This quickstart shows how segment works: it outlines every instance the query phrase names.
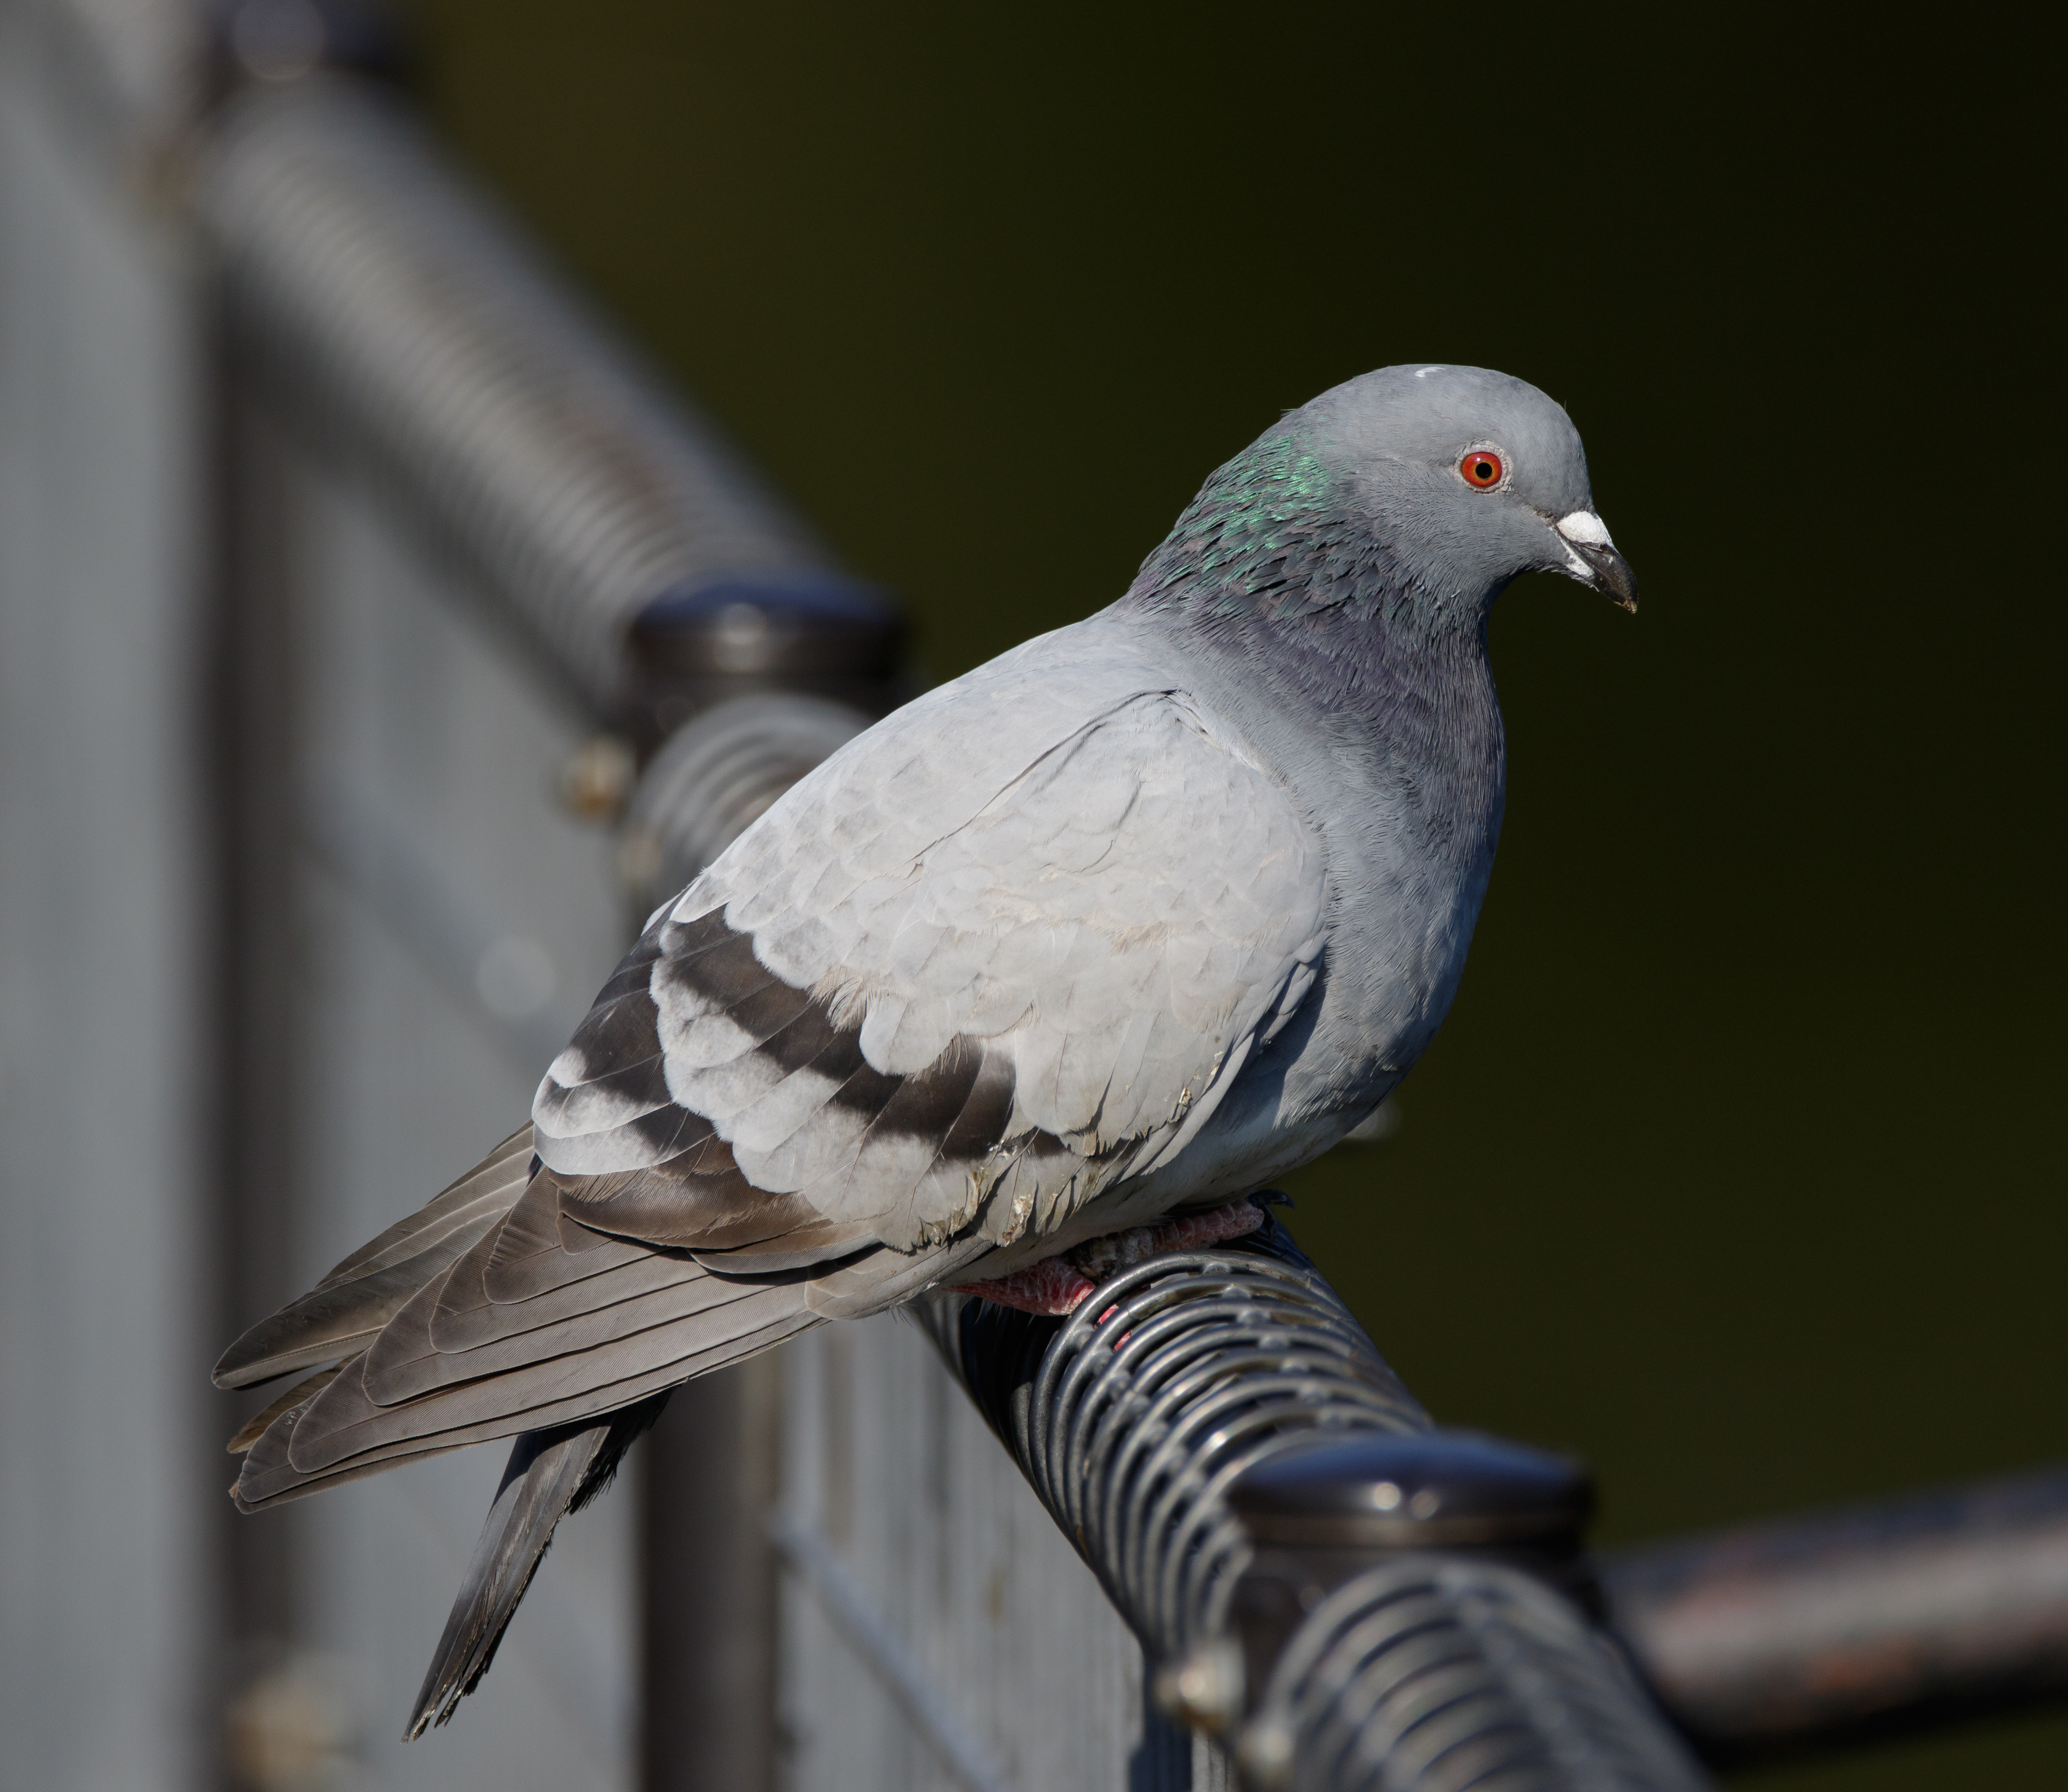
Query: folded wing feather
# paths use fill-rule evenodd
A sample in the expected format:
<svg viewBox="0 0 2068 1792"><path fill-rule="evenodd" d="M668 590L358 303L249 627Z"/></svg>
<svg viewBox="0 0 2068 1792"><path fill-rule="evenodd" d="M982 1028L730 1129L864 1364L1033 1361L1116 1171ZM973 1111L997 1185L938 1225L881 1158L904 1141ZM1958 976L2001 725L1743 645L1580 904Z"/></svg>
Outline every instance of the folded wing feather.
<svg viewBox="0 0 2068 1792"><path fill-rule="evenodd" d="M783 799L650 927L642 944L654 1033L674 1107L729 1149L728 1168L756 1191L798 1197L848 1245L862 1233L907 1252L975 1228L998 1244L1054 1229L1084 1203L1198 1129L1229 1081L1246 1042L1280 1023L1288 995L1310 982L1319 951L1325 878L1317 835L1227 731L1176 693L1127 682L1093 691L1073 728L1056 725L1053 686L1020 688L1007 662L984 691L948 691L853 742ZM535 1107L542 1159L572 1175L635 1172L670 1163L689 1136L648 1100L607 1085L612 1041L583 1032L549 1072ZM655 1220L612 1222L596 1222L649 1237Z"/></svg>
<svg viewBox="0 0 2068 1792"><path fill-rule="evenodd" d="M869 1312L971 1266L995 1247L1052 1232L1107 1189L1188 1149L1236 1074L1314 979L1325 885L1318 836L1224 725L1109 653L1061 678L1039 642L902 711L801 780L645 931L539 1088L531 1127L232 1348L217 1372L230 1385L328 1363L253 1441L237 1489L241 1505L263 1505L423 1452L593 1418L786 1338L822 1316Z"/></svg>

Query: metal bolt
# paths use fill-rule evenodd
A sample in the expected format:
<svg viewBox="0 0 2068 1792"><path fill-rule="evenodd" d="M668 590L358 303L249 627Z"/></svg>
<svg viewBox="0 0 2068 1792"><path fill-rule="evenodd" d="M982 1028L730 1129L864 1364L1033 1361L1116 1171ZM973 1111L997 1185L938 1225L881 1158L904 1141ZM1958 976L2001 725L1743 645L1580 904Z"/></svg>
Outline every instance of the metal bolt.
<svg viewBox="0 0 2068 1792"><path fill-rule="evenodd" d="M558 775L558 792L563 805L570 813L584 821L609 822L622 813L636 781L637 768L633 743L620 735L602 733L584 742L569 756Z"/></svg>
<svg viewBox="0 0 2068 1792"><path fill-rule="evenodd" d="M1218 1733L1225 1729L1241 1713L1244 1684L1244 1667L1240 1649L1231 1638L1218 1637L1202 1641L1179 1656L1162 1664L1156 1672L1154 1691L1158 1706L1166 1715L1191 1726Z"/></svg>
<svg viewBox="0 0 2068 1792"><path fill-rule="evenodd" d="M1291 1786L1297 1741L1290 1729L1282 1721L1267 1717L1248 1724L1241 1733L1236 1748L1237 1761L1247 1783L1260 1792L1284 1792Z"/></svg>

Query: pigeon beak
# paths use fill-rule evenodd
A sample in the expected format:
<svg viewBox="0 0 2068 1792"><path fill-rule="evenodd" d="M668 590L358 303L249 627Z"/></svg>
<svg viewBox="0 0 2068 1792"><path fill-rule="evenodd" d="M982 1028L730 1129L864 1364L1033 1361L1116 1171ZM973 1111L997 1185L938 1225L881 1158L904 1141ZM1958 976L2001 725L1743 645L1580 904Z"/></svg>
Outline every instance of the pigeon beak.
<svg viewBox="0 0 2068 1792"><path fill-rule="evenodd" d="M1576 511L1559 519L1555 525L1568 559L1565 569L1569 576L1600 591L1633 614L1637 609L1637 588L1634 571L1614 547L1604 523L1591 511Z"/></svg>

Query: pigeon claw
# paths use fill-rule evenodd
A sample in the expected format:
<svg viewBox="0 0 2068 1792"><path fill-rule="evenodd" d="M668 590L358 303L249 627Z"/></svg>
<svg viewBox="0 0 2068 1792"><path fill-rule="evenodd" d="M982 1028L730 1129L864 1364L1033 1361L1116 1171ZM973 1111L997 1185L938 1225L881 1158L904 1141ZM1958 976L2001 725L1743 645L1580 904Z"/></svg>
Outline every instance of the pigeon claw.
<svg viewBox="0 0 2068 1792"><path fill-rule="evenodd" d="M1097 1286L1064 1257L1054 1257L1024 1267L1001 1277L955 1284L952 1291L976 1295L996 1305L1039 1315L1062 1316L1071 1313Z"/></svg>
<svg viewBox="0 0 2068 1792"><path fill-rule="evenodd" d="M996 1305L1036 1314L1064 1317L1072 1313L1105 1281L1153 1256L1205 1248L1256 1231L1265 1223L1268 1210L1252 1197L1220 1207L1094 1238L1065 1254L1025 1266L1001 1277L952 1284L952 1291L976 1295Z"/></svg>

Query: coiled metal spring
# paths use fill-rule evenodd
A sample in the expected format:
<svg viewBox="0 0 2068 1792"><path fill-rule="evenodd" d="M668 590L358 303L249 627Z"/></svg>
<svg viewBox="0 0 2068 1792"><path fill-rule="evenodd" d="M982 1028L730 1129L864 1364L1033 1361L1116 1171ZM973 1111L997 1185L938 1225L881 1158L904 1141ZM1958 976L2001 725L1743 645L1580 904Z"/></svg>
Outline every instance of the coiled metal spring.
<svg viewBox="0 0 2068 1792"><path fill-rule="evenodd" d="M1275 1223L1232 1245L1154 1257L1104 1284L1067 1320L1030 1317L960 1293L934 1296L921 1315L959 1377L1153 1660L1234 1675L1229 1700L1194 1715L1230 1735L1248 1784L1272 1792L1693 1792L1705 1782L1615 1651L1579 1606L1514 1559L1417 1547L1330 1583L1325 1574L1294 1608L1290 1631L1259 1631L1236 1589L1283 1582L1289 1551L1277 1544L1264 1555L1228 1497L1235 1482L1276 1458L1361 1434L1444 1439L1320 1274Z"/></svg>
<svg viewBox="0 0 2068 1792"><path fill-rule="evenodd" d="M1314 1611L1276 1664L1257 1713L1242 1735L1241 1761L1252 1783L1275 1792L1456 1792L1496 1785L1510 1792L1696 1792L1704 1782L1689 1757L1650 1709L1648 1700L1614 1647L1573 1607L1531 1574L1501 1562L1422 1553L1373 1569L1335 1589Z"/></svg>
<svg viewBox="0 0 2068 1792"><path fill-rule="evenodd" d="M319 405L326 437L348 442L377 478L472 563L504 617L545 651L546 662L601 717L616 717L633 681L627 630L644 607L667 590L750 573L830 572L827 552L702 417L663 389L454 175L391 99L348 78L321 75L292 83L256 83L241 92L218 121L197 196L238 315L268 377Z"/></svg>
<svg viewBox="0 0 2068 1792"><path fill-rule="evenodd" d="M870 717L850 706L814 695L768 691L737 697L706 710L676 730L656 755L633 796L620 857L636 907L642 913L668 894L682 889L799 779L869 725Z"/></svg>
<svg viewBox="0 0 2068 1792"><path fill-rule="evenodd" d="M1222 1497L1234 1478L1272 1455L1330 1431L1420 1432L1431 1422L1328 1284L1276 1224L1237 1245L1156 1256L1111 1279L1065 1321L1026 1316L961 1294L935 1297L926 1319L953 1368L1152 1657L1170 1656L1222 1626L1227 1592L1250 1558L1249 1542Z"/></svg>

